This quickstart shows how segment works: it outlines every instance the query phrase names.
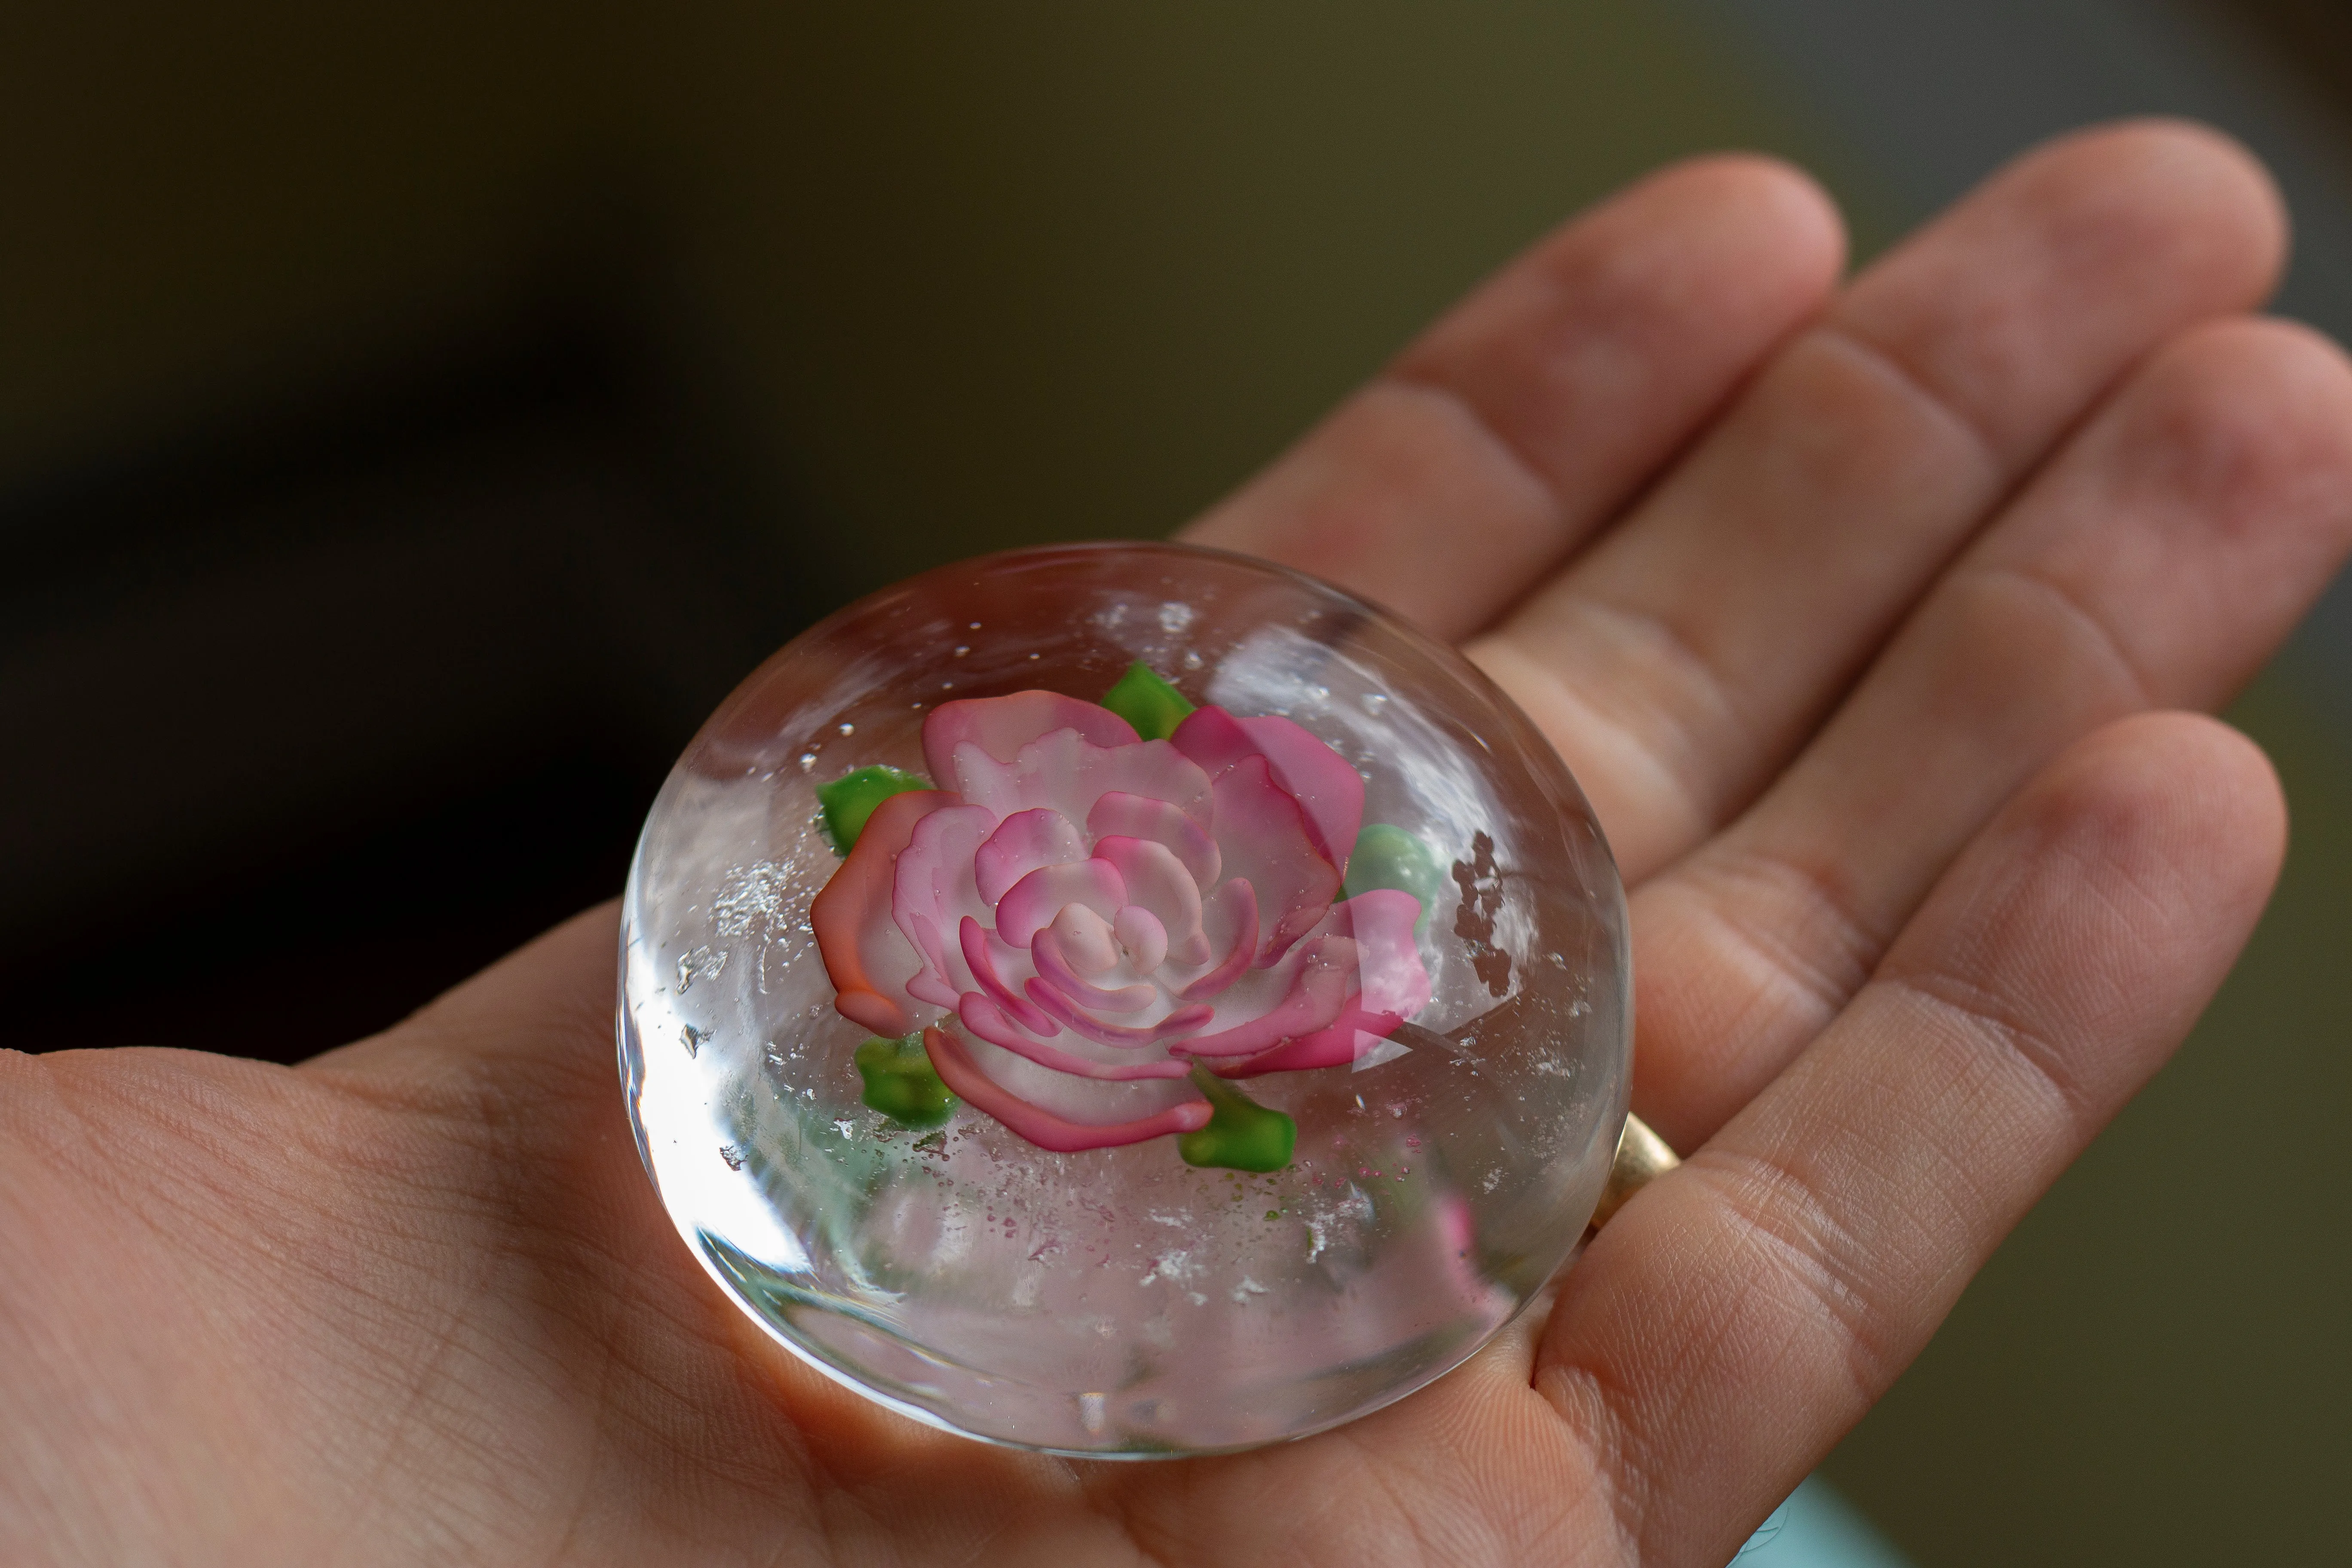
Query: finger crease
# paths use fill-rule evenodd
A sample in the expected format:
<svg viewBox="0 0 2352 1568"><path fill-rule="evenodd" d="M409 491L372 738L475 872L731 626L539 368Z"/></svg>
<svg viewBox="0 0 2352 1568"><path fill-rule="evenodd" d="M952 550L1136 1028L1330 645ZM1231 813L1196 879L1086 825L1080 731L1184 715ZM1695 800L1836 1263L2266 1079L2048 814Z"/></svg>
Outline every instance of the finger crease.
<svg viewBox="0 0 2352 1568"><path fill-rule="evenodd" d="M1678 784L1687 802L1702 811L1701 821L1716 822L1726 791L1721 781L1704 781L1706 759L1714 752L1753 753L1760 742L1720 670L1669 616L1622 603L1572 591L1560 606L1569 616L1580 611L1628 666L1664 672L1677 696L1664 702L1644 702L1643 718L1656 722L1645 732L1620 724ZM1662 729L1672 732L1671 747L1661 747L1649 734ZM1719 735L1730 744L1708 746L1698 738L1703 734ZM1669 749L1684 762L1679 769L1665 762L1663 752Z"/></svg>
<svg viewBox="0 0 2352 1568"><path fill-rule="evenodd" d="M1496 453L1538 490L1557 521L1566 517L1568 508L1560 489L1543 464L1464 392L1442 380L1415 373L1401 366L1391 366L1379 378L1410 392L1432 395L1452 405L1496 448Z"/></svg>
<svg viewBox="0 0 2352 1568"><path fill-rule="evenodd" d="M1751 952L1814 1000L1826 1016L1843 1007L1864 984L1891 940L1891 934L1863 916L1852 893L1842 890L1829 875L1790 858L1759 849L1723 847L1709 850L1702 864L1692 868L1701 881L1717 881L1724 891L1703 900L1723 928ZM1743 889L1756 889L1756 898L1740 897ZM1802 908L1792 916L1788 907L1792 902Z"/></svg>
<svg viewBox="0 0 2352 1568"><path fill-rule="evenodd" d="M1868 1402L1890 1384L1893 1373L1886 1347L1893 1342L1858 1266L1867 1250L1852 1230L1839 1222L1811 1180L1793 1167L1759 1152L1708 1150L1692 1162L1706 1178L1706 1190L1736 1231L1749 1237L1780 1260L1786 1277L1805 1291L1837 1331L1854 1390Z"/></svg>
<svg viewBox="0 0 2352 1568"><path fill-rule="evenodd" d="M1942 970L1918 970L1879 974L1874 983L1887 984L1958 1023L1969 1036L1990 1042L2006 1058L2023 1068L2032 1082L2040 1086L2077 1128L2087 1125L2094 1113L2086 1090L2065 1068L2066 1053L2053 1038L2025 1023L1996 993Z"/></svg>
<svg viewBox="0 0 2352 1568"><path fill-rule="evenodd" d="M1654 1489L1646 1466L1640 1458L1632 1409L1639 1398L1633 1392L1616 1385L1598 1369L1589 1364L1554 1362L1538 1369L1538 1388L1594 1459L1591 1469L1606 1489L1609 1514L1616 1534L1619 1558L1627 1563L1641 1562L1640 1545Z"/></svg>
<svg viewBox="0 0 2352 1568"><path fill-rule="evenodd" d="M1811 330L1826 343L1859 357L1924 409L1932 420L1955 432L1975 456L1990 486L2000 486L2011 470L2011 464L2004 460L2002 445L1987 426L1963 408L1959 401L1939 388L1932 378L1900 353L1850 325L1832 320L1820 322Z"/></svg>
<svg viewBox="0 0 2352 1568"><path fill-rule="evenodd" d="M1981 581L2015 583L2053 603L2064 619L2080 626L2102 649L2123 681L2133 705L2143 710L2162 707L2147 678L2130 656L2110 624L2074 590L2055 577L2021 563L1973 567Z"/></svg>

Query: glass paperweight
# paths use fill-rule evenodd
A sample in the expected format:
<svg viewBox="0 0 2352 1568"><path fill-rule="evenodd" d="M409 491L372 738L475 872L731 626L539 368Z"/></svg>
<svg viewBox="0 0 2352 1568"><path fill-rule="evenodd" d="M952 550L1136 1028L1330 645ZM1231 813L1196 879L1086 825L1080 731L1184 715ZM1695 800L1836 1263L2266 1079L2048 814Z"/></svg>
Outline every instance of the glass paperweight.
<svg viewBox="0 0 2352 1568"><path fill-rule="evenodd" d="M1630 982L1622 895L1608 850L1576 784L1527 718L1454 651L1328 584L1244 557L1178 545L1114 544L1024 550L939 569L840 611L772 658L712 717L667 781L646 826L625 899L619 1026L622 1075L642 1155L678 1229L712 1276L775 1339L835 1377L904 1413L990 1441L1092 1457L1227 1451L1322 1430L1396 1400L1460 1363L1528 1301L1576 1247L1606 1183L1628 1099Z"/></svg>

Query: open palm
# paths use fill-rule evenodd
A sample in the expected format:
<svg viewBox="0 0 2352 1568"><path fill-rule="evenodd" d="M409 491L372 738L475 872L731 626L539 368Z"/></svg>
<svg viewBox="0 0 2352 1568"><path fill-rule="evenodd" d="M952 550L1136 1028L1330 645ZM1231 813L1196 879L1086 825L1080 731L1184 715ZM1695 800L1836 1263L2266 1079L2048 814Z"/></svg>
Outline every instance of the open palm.
<svg viewBox="0 0 2352 1568"><path fill-rule="evenodd" d="M1759 159L1715 159L1670 169L1558 232L1486 286L1189 536L1316 571L1456 638L1541 723L1590 793L1633 889L1639 1029L1635 1109L1692 1158L1627 1206L1533 1312L1453 1375L1372 1417L1318 1437L1233 1458L1135 1465L1071 1462L994 1449L915 1426L844 1392L762 1339L696 1268L638 1167L613 1068L613 910L586 913L390 1032L293 1069L167 1049L0 1057L0 1560L31 1563L656 1563L1402 1564L1719 1563L1896 1377L2011 1225L2179 1040L2245 939L2277 868L2284 812L2260 754L2193 709L2215 706L2269 654L2352 542L2352 376L2333 347L2297 328L2244 318L2273 281L2284 237L2271 187L2240 153L2200 131L2144 124L2079 137L2028 158L1848 286L1834 215L1801 177Z"/></svg>

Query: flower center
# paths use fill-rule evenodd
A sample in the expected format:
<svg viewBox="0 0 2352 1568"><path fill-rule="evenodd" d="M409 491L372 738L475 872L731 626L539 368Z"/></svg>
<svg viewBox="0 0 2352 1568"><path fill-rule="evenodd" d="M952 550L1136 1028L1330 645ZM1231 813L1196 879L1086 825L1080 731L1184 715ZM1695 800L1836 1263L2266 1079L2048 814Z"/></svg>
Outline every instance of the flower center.
<svg viewBox="0 0 2352 1568"><path fill-rule="evenodd" d="M1157 972L1168 955L1169 939L1163 923L1150 911L1134 904L1123 906L1113 923L1112 932L1136 974L1148 977Z"/></svg>

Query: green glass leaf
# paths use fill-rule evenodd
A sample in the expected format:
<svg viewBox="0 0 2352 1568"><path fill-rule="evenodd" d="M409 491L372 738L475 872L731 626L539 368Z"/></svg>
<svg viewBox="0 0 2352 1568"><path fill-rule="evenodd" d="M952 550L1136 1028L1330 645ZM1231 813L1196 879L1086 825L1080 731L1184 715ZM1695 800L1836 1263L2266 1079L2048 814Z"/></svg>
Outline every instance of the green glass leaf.
<svg viewBox="0 0 2352 1568"><path fill-rule="evenodd" d="M825 831L836 853L845 857L850 853L877 806L894 795L933 787L927 779L889 766L875 765L857 769L829 784L820 784L815 792L821 806Z"/></svg>
<svg viewBox="0 0 2352 1568"><path fill-rule="evenodd" d="M1426 924L1446 879L1436 857L1423 841L1405 830L1388 824L1365 825L1349 858L1343 889L1349 897L1380 888L1403 891L1419 900L1422 911L1415 929Z"/></svg>
<svg viewBox="0 0 2352 1568"><path fill-rule="evenodd" d="M1297 1122L1285 1113L1259 1105L1227 1082L1196 1064L1189 1073L1192 1080L1212 1102L1211 1122L1199 1131L1179 1135L1179 1154L1188 1164L1262 1173L1279 1171L1290 1163L1297 1136Z"/></svg>
<svg viewBox="0 0 2352 1568"><path fill-rule="evenodd" d="M853 1060L864 1081L863 1104L885 1116L909 1127L934 1127L948 1121L959 1102L940 1080L923 1047L919 1033L898 1039L871 1037L855 1050Z"/></svg>
<svg viewBox="0 0 2352 1568"><path fill-rule="evenodd" d="M1182 720L1195 710L1195 706L1141 661L1137 661L1103 698L1100 704L1128 721L1144 741L1169 739Z"/></svg>

